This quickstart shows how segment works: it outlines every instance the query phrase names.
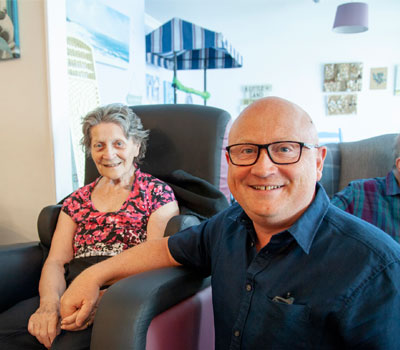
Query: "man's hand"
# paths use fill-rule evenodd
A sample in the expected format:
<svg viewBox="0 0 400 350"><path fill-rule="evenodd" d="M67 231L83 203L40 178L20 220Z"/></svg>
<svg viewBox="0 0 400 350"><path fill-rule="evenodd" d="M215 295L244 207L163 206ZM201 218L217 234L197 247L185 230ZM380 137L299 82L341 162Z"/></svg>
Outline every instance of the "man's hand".
<svg viewBox="0 0 400 350"><path fill-rule="evenodd" d="M66 325L71 323L74 318L76 327L80 328L87 322L92 311L95 307L99 296L99 290L102 285L110 285L128 276L139 273L159 268L171 266L179 266L180 264L174 260L169 251L168 246L168 238L163 238L144 242L104 261L98 263L86 269L78 275L67 289L61 298L60 314L62 320L66 319L63 323ZM76 313L71 319L66 318Z"/></svg>
<svg viewBox="0 0 400 350"><path fill-rule="evenodd" d="M99 296L94 307L90 313L88 318L85 321L83 325L79 327L76 323L76 318L78 314L79 310L76 311L71 315L62 319L61 325L61 329L69 331L77 331L82 330L87 328L91 325L93 324L95 315L99 304L102 297L106 291L106 289L99 291Z"/></svg>
<svg viewBox="0 0 400 350"><path fill-rule="evenodd" d="M62 321L75 313L77 314L72 318L75 318L75 324L77 328L83 327L86 323L92 311L95 306L99 296L99 286L89 278L88 279L83 271L70 285L61 298L60 314Z"/></svg>
<svg viewBox="0 0 400 350"><path fill-rule="evenodd" d="M30 318L28 324L28 329L29 333L36 337L40 343L44 345L46 348L50 349L51 345L55 338L60 332L60 327L59 304L56 302L41 302L41 304L34 314Z"/></svg>

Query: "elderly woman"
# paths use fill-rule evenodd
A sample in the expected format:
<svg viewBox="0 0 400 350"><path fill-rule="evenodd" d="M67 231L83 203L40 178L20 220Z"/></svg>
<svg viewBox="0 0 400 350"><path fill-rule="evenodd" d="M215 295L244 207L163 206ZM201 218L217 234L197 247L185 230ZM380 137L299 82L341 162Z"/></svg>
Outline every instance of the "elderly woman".
<svg viewBox="0 0 400 350"><path fill-rule="evenodd" d="M82 141L87 153L91 155L100 175L95 181L75 191L64 201L53 238L49 255L43 267L39 287L39 297L21 303L6 313L20 313L21 309L28 312L25 321L28 325L28 333L14 328L12 335L0 330L0 349L41 349L45 348L58 349L82 349L89 348L91 330L94 314L90 316L84 326L79 328L75 325L73 316L61 325L59 313L60 299L67 286L84 268L147 240L161 239L168 220L179 212L178 206L171 188L159 179L140 171L138 164L145 154L148 131L143 130L141 122L128 106L112 104L92 110L83 120L83 137ZM9 321L10 317L6 319L0 314L0 323ZM37 308L31 316L32 308Z"/></svg>

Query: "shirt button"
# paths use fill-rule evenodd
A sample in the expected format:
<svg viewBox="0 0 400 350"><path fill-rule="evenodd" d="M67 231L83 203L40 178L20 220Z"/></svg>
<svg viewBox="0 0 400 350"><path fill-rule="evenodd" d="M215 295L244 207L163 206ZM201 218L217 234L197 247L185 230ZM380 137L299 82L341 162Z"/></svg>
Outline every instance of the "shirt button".
<svg viewBox="0 0 400 350"><path fill-rule="evenodd" d="M247 291L251 291L252 289L252 288L251 284L246 284L246 289Z"/></svg>
<svg viewBox="0 0 400 350"><path fill-rule="evenodd" d="M234 336L237 337L239 337L240 336L240 332L241 331L237 330L234 332Z"/></svg>
<svg viewBox="0 0 400 350"><path fill-rule="evenodd" d="M254 242L252 242L250 244L252 248L254 246Z"/></svg>

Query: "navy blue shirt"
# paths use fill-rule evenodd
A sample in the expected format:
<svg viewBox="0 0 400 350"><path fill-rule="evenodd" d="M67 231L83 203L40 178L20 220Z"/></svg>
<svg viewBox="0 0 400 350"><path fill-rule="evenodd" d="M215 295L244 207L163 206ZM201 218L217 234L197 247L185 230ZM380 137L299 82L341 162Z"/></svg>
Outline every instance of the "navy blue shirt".
<svg viewBox="0 0 400 350"><path fill-rule="evenodd" d="M172 255L178 262L212 276L212 285L216 349L386 349L400 349L400 245L378 228L331 205L323 188L318 183L316 197L307 210L291 228L273 236L270 242L257 253L255 247L256 237L252 222L237 203L198 226L187 229L169 238L169 248Z"/></svg>

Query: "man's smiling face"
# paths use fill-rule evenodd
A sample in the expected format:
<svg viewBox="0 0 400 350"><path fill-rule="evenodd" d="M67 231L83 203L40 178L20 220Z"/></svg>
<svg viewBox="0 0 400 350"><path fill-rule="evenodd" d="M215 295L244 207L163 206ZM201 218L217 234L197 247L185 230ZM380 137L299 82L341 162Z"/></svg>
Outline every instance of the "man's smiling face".
<svg viewBox="0 0 400 350"><path fill-rule="evenodd" d="M250 166L236 166L231 163L227 154L227 160L229 164L228 183L232 194L245 211L252 221L260 225L267 225L289 227L306 209L314 198L316 182L321 178L325 149L310 149L304 148L299 162L293 164L283 165L274 164L269 157L265 149L262 149L259 158L255 164ZM229 145L240 143L266 144L278 141L296 141L317 144L318 140L317 133L311 120L305 112L295 105L279 98L266 98L255 103L244 111L233 124L229 137Z"/></svg>

